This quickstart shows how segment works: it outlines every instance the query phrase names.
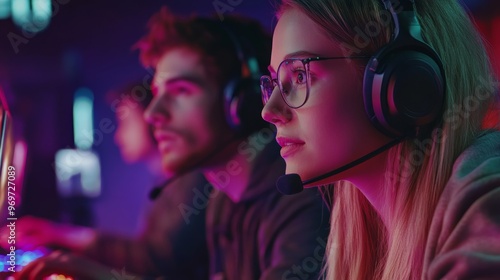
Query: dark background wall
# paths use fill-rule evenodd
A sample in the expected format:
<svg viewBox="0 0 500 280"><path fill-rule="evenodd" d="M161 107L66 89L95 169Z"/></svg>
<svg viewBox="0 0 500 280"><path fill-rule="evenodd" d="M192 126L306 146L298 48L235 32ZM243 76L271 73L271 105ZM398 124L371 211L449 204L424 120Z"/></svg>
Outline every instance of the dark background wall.
<svg viewBox="0 0 500 280"><path fill-rule="evenodd" d="M115 117L110 105L106 103L105 96L109 90L122 87L124 83L152 76L139 64L137 52L130 48L145 32L148 18L163 5L167 5L174 12L188 15L193 13L208 15L216 13L213 1L143 0L55 0L53 4L53 14L49 27L36 34L25 33L9 19L0 20L0 85L6 92L13 111L19 133L23 134L29 149L22 208L22 214L31 214L56 220L61 219L61 211L66 208L58 197L54 167L54 153L61 148L74 148L73 139L72 104L74 91L81 86L92 90L95 96L94 129L98 130L99 122L110 118L116 126ZM123 163L113 140L113 131L107 133L95 132L95 151L99 154L102 170L102 195L90 201L90 208L93 213L93 223L100 228L130 234L136 227L140 209L146 205L148 191L156 182L148 173L147 167L143 164L128 165ZM272 8L268 0L250 1L233 1L220 2L236 4L223 14L238 13L256 17L271 31Z"/></svg>
<svg viewBox="0 0 500 280"><path fill-rule="evenodd" d="M29 148L22 214L31 214L58 220L63 207L57 194L53 163L55 151L64 148L73 148L72 107L73 93L79 87L87 87L95 93L95 129L102 120L109 119L115 124L114 115L110 105L105 102L105 94L110 90L121 86L127 81L151 75L139 65L137 52L130 48L144 33L147 19L164 4L176 13L187 14L195 13L209 15L217 12L213 0L194 1L189 0L54 0L54 13L48 28L37 34L26 34L9 19L0 20L0 85L6 92L16 119L17 130L26 140ZM156 182L147 175L147 168L142 164L127 165L122 162L111 132L97 135L95 149L101 159L102 171L102 195L90 201L90 208L94 217L93 223L99 228L129 234L135 231L140 209L146 205L148 189ZM500 31L499 1L470 0L465 2L480 21L482 30L493 44L500 45ZM258 18L270 32L274 23L273 8L270 0L219 0L232 8L223 14L238 13ZM500 60L498 51L492 56ZM16 43L12 44L13 37Z"/></svg>

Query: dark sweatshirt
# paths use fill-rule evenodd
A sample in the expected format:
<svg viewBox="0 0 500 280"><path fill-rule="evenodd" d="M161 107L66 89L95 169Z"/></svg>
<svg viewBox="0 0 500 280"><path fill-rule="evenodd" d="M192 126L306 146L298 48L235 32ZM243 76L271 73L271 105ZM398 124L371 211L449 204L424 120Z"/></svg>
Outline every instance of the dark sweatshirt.
<svg viewBox="0 0 500 280"><path fill-rule="evenodd" d="M437 207L431 226L429 238L427 243L424 264L424 279L500 279L500 132L491 132L483 135L471 146L463 152L455 162L452 175L444 190Z"/></svg>
<svg viewBox="0 0 500 280"><path fill-rule="evenodd" d="M221 191L215 190L207 208L207 232L209 252L211 280L246 280L267 279L271 280L292 279L317 279L322 266L329 226L329 210L324 205L317 188L307 189L298 194L287 196L278 192L275 185L278 177L285 173L285 165L279 154L279 148L274 141L267 145L255 160L249 185L241 201L234 202Z"/></svg>

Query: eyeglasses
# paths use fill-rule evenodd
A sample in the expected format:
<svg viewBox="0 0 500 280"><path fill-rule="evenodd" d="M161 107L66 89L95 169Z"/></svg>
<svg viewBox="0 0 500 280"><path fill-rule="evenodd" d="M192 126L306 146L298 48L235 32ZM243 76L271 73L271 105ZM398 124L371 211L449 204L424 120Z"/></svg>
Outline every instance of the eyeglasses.
<svg viewBox="0 0 500 280"><path fill-rule="evenodd" d="M322 57L300 58L291 58L283 60L278 67L277 72L277 79L273 79L267 75L262 76L260 80L260 85L262 94L262 98L264 105L268 102L276 86L278 86L282 97L288 106L295 109L302 107L308 99L311 83L309 64L312 61L317 61L337 59L366 59L371 58L368 56L351 56L347 57Z"/></svg>

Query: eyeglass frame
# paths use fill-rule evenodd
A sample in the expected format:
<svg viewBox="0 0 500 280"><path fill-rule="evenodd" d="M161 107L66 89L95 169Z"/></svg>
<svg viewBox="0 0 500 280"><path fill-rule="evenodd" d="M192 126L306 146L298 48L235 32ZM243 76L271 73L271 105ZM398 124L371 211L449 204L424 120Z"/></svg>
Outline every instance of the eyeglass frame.
<svg viewBox="0 0 500 280"><path fill-rule="evenodd" d="M277 69L276 74L278 75L280 69L282 65L285 61L301 61L303 65L306 72L306 97L304 101L301 105L295 106L291 106L287 101L283 92L282 87L278 79L274 79L269 75L262 75L260 79L260 84L263 103L265 105L268 103L275 88L278 87L282 98L287 106L293 109L297 109L305 105L309 97L310 87L310 74L309 63L313 61L318 61L338 59L368 59L372 57L368 56L356 56L334 57L325 57L315 56L317 57L299 58L288 58L283 60L279 65ZM273 84L273 89L270 94L264 93L263 79L266 78Z"/></svg>

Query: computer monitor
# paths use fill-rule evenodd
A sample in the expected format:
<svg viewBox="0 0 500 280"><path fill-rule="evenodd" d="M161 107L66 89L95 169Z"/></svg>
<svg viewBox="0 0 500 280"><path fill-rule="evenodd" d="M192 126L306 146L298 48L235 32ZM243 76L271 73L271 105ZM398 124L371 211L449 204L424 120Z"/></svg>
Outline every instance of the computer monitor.
<svg viewBox="0 0 500 280"><path fill-rule="evenodd" d="M12 120L5 98L0 87L0 217L16 216L16 210L15 204L17 199L16 184L16 172L15 167L13 164L14 140L12 125ZM12 214L8 215L10 210Z"/></svg>

